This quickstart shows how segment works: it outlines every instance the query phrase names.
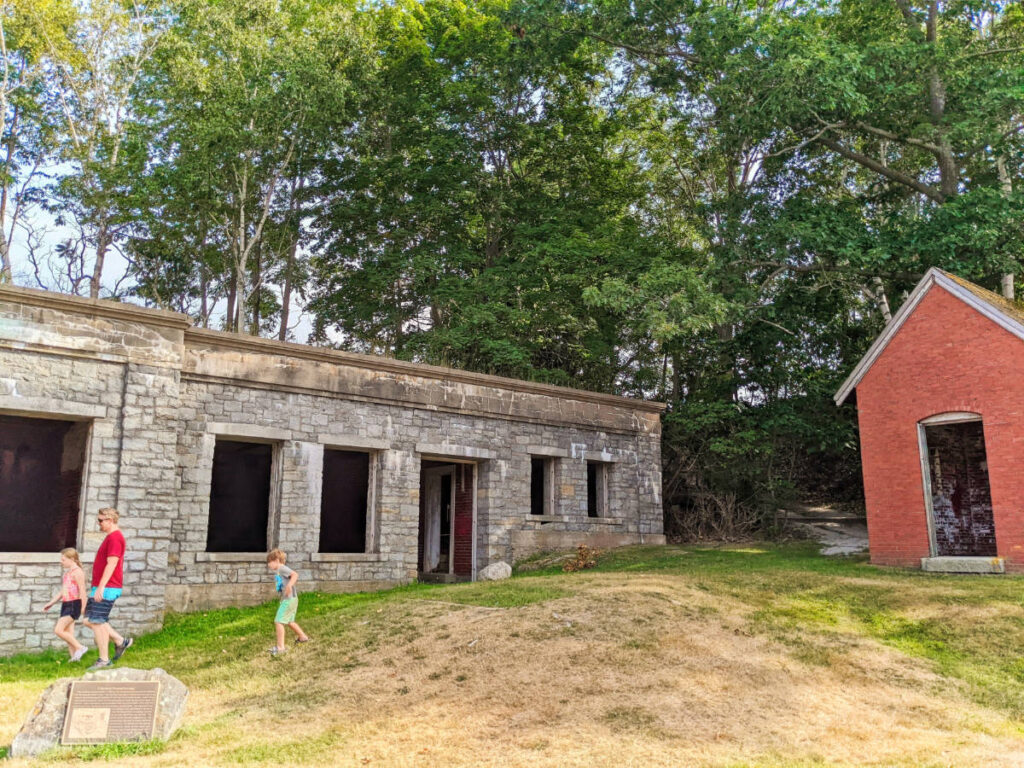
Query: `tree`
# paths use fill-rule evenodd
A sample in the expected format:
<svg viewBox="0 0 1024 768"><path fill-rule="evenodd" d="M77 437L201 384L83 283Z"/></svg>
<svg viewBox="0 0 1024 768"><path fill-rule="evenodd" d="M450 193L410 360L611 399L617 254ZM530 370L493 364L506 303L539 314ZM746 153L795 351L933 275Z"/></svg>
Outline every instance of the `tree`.
<svg viewBox="0 0 1024 768"><path fill-rule="evenodd" d="M66 0L12 0L0 6L0 125L0 231L0 283L13 281L11 253L12 243L19 227L23 226L31 208L41 201L40 172L54 150L55 133L54 117L47 80L48 64L54 61L67 62L73 54L70 36L76 16L73 6Z"/></svg>
<svg viewBox="0 0 1024 768"><path fill-rule="evenodd" d="M57 249L59 258L64 262L71 292L78 293L87 285L90 298L100 296L105 263L112 248L117 248L131 223L124 202L133 178L142 172L147 160L147 137L142 133L134 92L160 36L162 20L158 10L136 2L124 6L116 0L92 0L85 4L74 26L74 55L68 59L61 58L55 47L51 47L52 62L58 75L54 93L64 122L58 157L59 167L66 168L50 192L48 207L59 224L76 232Z"/></svg>
<svg viewBox="0 0 1024 768"><path fill-rule="evenodd" d="M327 152L325 144L331 134L344 127L351 69L364 61L351 7L341 3L293 2L229 2L214 4L187 0L175 6L174 23L161 45L147 79L147 98L154 107L154 161L138 221L144 222L133 249L155 265L173 256L157 245L164 223L172 220L203 253L209 245L222 249L218 258L208 255L180 271L193 277L171 291L188 293L199 283L204 317L208 317L210 280L220 281L227 298L227 328L260 332L268 274L283 274L285 304L275 303L283 314L281 335L287 333L287 312L301 232L301 194L312 166L306 160ZM159 293L160 268L148 267L143 289L153 296Z"/></svg>

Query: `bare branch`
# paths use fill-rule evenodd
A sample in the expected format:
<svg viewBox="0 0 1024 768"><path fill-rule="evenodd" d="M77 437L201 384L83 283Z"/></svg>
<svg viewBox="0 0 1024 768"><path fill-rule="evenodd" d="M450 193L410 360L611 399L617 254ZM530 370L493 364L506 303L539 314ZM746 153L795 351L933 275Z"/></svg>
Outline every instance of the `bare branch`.
<svg viewBox="0 0 1024 768"><path fill-rule="evenodd" d="M947 196L940 191L922 182L915 178L896 170L866 155L848 148L833 139L823 137L818 140L823 144L839 154L893 181L916 191L938 203L944 203Z"/></svg>
<svg viewBox="0 0 1024 768"><path fill-rule="evenodd" d="M910 137L904 137L880 128L859 121L854 123L854 127L861 130L875 135L885 139L918 147L928 150L930 152L937 153L942 151L940 147L930 142Z"/></svg>

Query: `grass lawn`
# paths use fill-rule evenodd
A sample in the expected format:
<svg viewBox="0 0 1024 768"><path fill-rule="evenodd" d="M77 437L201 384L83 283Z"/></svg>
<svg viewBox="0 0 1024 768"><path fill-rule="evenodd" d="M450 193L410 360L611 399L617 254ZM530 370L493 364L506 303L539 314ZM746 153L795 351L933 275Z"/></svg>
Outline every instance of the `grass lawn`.
<svg viewBox="0 0 1024 768"><path fill-rule="evenodd" d="M192 690L185 726L169 741L57 752L47 757L55 762L99 760L142 766L207 765L563 766L604 765L811 766L834 765L921 766L1024 765L1024 580L1016 577L945 576L871 567L863 558L822 558L811 544L729 546L725 547L635 547L605 553L595 569L568 575L553 567L521 573L505 583L413 586L371 595L303 594L298 619L315 641L271 660L273 605L169 617L164 630L138 639L122 663L137 667L164 667ZM79 674L96 656L70 668L57 652L0 659L0 745L9 744L40 691L56 677Z"/></svg>

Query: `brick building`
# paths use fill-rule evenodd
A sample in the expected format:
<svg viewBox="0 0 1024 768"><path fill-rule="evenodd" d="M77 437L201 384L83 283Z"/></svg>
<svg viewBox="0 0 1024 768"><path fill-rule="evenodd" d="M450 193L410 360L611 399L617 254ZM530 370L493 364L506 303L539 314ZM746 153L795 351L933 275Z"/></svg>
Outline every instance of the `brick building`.
<svg viewBox="0 0 1024 768"><path fill-rule="evenodd" d="M160 626L164 612L257 602L271 596L263 554L273 545L285 549L310 590L363 590L422 579L469 580L488 564L588 541L599 546L664 541L661 502L660 405L613 396L193 328L185 315L0 285L0 559L5 571L0 583L0 654L50 645L52 617L38 612L59 584L58 549L75 545L89 562L100 540L94 512L103 505L117 506L128 541L125 594L118 606L118 625L135 632Z"/></svg>
<svg viewBox="0 0 1024 768"><path fill-rule="evenodd" d="M930 570L978 572L1024 571L1024 311L1020 306L974 284L937 269L930 270L835 395L838 406L854 394L858 411L871 560L876 564L920 567Z"/></svg>

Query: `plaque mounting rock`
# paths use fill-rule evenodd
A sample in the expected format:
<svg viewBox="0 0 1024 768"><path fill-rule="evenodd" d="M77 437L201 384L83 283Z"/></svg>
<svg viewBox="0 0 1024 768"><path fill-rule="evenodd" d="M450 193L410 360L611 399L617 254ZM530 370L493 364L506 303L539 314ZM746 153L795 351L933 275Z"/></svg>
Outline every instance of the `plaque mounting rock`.
<svg viewBox="0 0 1024 768"><path fill-rule="evenodd" d="M161 669L142 670L127 667L88 673L81 678L61 678L46 689L12 743L10 757L32 757L63 744L92 744L153 738L167 739L180 724L188 694L185 685Z"/></svg>

